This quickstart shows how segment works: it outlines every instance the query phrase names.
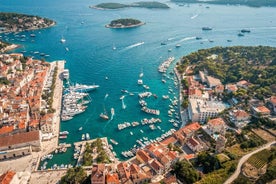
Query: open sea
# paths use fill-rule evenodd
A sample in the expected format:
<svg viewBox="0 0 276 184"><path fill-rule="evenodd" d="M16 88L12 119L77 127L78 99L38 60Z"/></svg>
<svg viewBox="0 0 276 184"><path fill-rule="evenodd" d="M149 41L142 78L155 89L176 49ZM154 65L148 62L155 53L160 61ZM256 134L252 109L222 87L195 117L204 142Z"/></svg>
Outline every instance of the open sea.
<svg viewBox="0 0 276 184"><path fill-rule="evenodd" d="M50 62L57 60L66 60L66 66L70 71L70 82L92 85L97 84L101 87L90 93L92 100L85 112L76 116L71 121L61 122L61 131L70 131L65 143L72 143L81 140L82 133L89 133L91 138L106 137L116 140L119 144L113 146L119 158L123 159L120 153L133 147L137 140L146 137L153 139L174 127L169 121L168 113L170 101L162 99L162 95L168 95L172 98L178 98L178 86L174 84L173 75L168 74L170 78L163 78L157 69L160 64L169 57L173 56L178 60L182 56L201 49L217 46L229 46L240 45L255 46L259 45L276 46L276 9L269 7L257 8L238 6L209 5L193 4L181 6L170 2L165 2L172 8L163 10L158 9L130 8L115 10L99 10L88 7L105 1L97 0L93 1L81 0L49 0L45 1L29 0L0 0L0 11L5 12L13 12L37 15L55 20L57 24L51 28L29 32L17 33L28 36L23 40L14 34L1 34L3 40L22 45L15 52L26 51L25 55L41 59L40 54L34 54L35 51L49 55L46 60ZM162 123L155 124L161 128L152 131L148 126L131 127L118 131L117 127L119 123L136 121L157 116L146 114L140 110L137 94L146 90L137 84L141 70L144 74L143 82L150 87L150 91L158 96L158 98L151 97L146 99L149 108L159 109ZM119 18L135 18L147 23L142 27L126 29L109 29L104 26L112 20ZM74 164L73 147L63 154L55 154L53 159L48 162L48 168L55 164ZM110 108L115 108L115 115L112 120L104 121L99 118L99 114L105 110L110 114ZM122 88L134 93L134 96L126 95L124 101L120 100ZM250 29L252 33L247 33L242 37L237 36L240 30L246 28ZM201 31L204 26L212 27L213 31ZM29 33L34 33L37 37L29 37ZM121 0L120 3L130 3L130 1ZM60 42L61 38L67 39L65 43ZM176 44L180 44L182 47L176 48ZM166 45L161 45L161 42L166 42ZM172 66L167 73L172 72ZM175 107L177 113L180 107ZM203 37L198 41L196 37ZM163 84L162 79L168 81ZM84 127L80 132L79 127ZM134 135L129 135L131 130ZM116 50L111 49L115 46Z"/></svg>

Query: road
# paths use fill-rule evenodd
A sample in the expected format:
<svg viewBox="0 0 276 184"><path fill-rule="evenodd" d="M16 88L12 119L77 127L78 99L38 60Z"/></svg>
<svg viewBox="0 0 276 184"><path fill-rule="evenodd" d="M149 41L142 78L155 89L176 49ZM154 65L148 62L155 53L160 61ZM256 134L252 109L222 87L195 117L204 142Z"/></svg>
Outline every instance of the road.
<svg viewBox="0 0 276 184"><path fill-rule="evenodd" d="M269 148L272 144L276 144L276 141L272 141L274 142L270 142L266 144L254 151L245 155L240 159L237 167L235 171L224 183L225 184L231 184L239 175L241 170L241 166L246 162L248 158L252 156L254 154L262 150Z"/></svg>

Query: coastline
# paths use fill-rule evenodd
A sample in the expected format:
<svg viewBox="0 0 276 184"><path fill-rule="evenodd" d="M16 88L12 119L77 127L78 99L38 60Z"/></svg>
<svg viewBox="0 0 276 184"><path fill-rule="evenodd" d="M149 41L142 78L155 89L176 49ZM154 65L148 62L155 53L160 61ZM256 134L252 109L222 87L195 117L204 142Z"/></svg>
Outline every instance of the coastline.
<svg viewBox="0 0 276 184"><path fill-rule="evenodd" d="M127 26L122 26L118 27L110 26L110 24L105 25L106 28L116 29L120 29L131 28L137 27L147 24L145 22L141 22L141 23L133 25Z"/></svg>
<svg viewBox="0 0 276 184"><path fill-rule="evenodd" d="M54 20L53 23L48 25L47 27L39 28L34 28L26 29L19 31L1 31L0 34L5 33L18 33L26 31L28 31L41 30L46 29L52 27L56 25L56 23Z"/></svg>
<svg viewBox="0 0 276 184"><path fill-rule="evenodd" d="M14 44L10 44L12 45L9 45L1 49L0 52L3 53L7 51L13 50L17 48L21 47L21 45Z"/></svg>

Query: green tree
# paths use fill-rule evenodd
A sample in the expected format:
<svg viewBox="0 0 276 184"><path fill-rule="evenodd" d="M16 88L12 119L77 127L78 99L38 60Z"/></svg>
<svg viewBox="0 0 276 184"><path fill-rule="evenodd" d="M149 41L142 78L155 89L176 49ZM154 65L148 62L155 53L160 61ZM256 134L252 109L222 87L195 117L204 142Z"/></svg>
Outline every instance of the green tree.
<svg viewBox="0 0 276 184"><path fill-rule="evenodd" d="M173 172L180 181L187 183L193 183L199 180L200 178L199 173L186 161L184 160L176 162L172 167L173 167L172 173Z"/></svg>
<svg viewBox="0 0 276 184"><path fill-rule="evenodd" d="M68 169L66 175L62 177L60 183L63 184L80 184L84 182L86 180L87 176L86 172L85 171L82 167L74 167L76 168L72 168Z"/></svg>

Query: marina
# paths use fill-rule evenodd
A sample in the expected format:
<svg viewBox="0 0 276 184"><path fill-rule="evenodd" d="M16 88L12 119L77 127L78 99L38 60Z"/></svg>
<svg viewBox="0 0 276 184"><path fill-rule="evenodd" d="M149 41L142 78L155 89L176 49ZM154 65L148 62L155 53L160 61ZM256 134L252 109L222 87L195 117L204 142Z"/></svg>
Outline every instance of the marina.
<svg viewBox="0 0 276 184"><path fill-rule="evenodd" d="M19 33L18 43L25 46L15 51L25 51L26 55L30 55L40 59L39 53L45 53L50 55L49 63L53 59L66 58L66 66L70 71L70 78L74 83L89 84L97 83L100 87L88 93L94 100L86 105L85 111L73 116L69 116L67 121L61 123L60 131L67 130L69 131L66 141L72 143L81 140L82 134L89 133L91 139L106 136L119 142L119 145L113 148L119 159L125 159L121 152L132 149L137 140L145 136L150 140L154 140L175 126L167 120L172 118L176 120L180 117L178 102L174 98L178 98L179 89L175 87L173 76L168 74L172 71L173 62L166 71L167 75L163 77L166 83L162 82L162 76L158 74L158 65L173 55L178 60L182 56L200 49L211 47L215 44L224 46L239 45L275 45L274 37L275 31L270 22L275 12L269 8L254 9L239 6L239 11L244 13L244 19L247 19L257 12L261 17L245 25L239 22L233 27L228 23L237 20L240 15L226 16L222 15L226 20L222 22L216 19L216 24L210 32L201 30L201 26L207 23L210 17L222 13L235 11L232 6L211 6L212 11L204 10L205 16L200 15L194 19L190 19L192 12L196 12L201 7L191 4L188 11L188 7L171 7L176 11L162 12L168 16L174 16L176 21L168 22L153 14L150 21L161 23L157 26L149 25L138 29L124 30L124 35L129 39L122 39L117 31L108 31L101 27L107 22L99 18L103 13L107 18L111 11L100 11L77 7L73 9L69 6L71 2L60 7L65 10L70 9L76 16L69 19L62 18L68 16L68 10L58 14L52 6L53 1L47 1L44 6L40 6L41 2L24 2L27 6L33 3L41 9L37 10L24 9L25 13L46 15L60 21L57 25L48 30L34 31L36 44L32 43L26 33ZM143 99L147 102L147 107L160 110L161 123L155 124L156 129L152 130L148 126L141 126L141 120L145 118L150 119L152 115L141 111L138 94L147 90L141 85L136 85L141 71L143 67L142 83L150 87L149 92L158 95L157 99L150 96ZM71 160L74 153L72 149L68 149L66 153L61 156L54 154L53 158L47 161L47 168L51 168L54 164L75 165ZM103 110L102 106L105 93L109 94L106 105L107 112L111 113L110 109L115 108L116 116L111 122L102 120L99 116ZM85 28L87 22L95 22L94 38L102 38L103 33L106 39L87 39L87 35L91 34L91 27ZM244 27L251 27L250 40L245 37L237 37L237 33ZM131 126L119 132L117 125L124 122L136 122L140 123L135 127ZM2 5L3 10L22 11L23 4L18 1L19 6L14 3L14 7ZM147 20L148 14L143 14L144 10L132 10L128 13L134 16L141 16L142 20ZM139 43L141 39L147 40L143 46L124 49L133 43ZM122 109L122 102L119 98L122 94L121 89L125 89L123 102L126 108ZM6 42L15 37L11 34L2 36ZM180 28L178 23L184 20L187 22L185 29ZM66 38L65 44L60 44L61 34ZM112 52L112 43L116 43L116 50ZM120 140L127 136L128 140L122 144ZM195 38L190 40L184 40L183 36ZM168 115L168 111L172 107L175 111ZM80 2L82 7L87 7L87 3ZM27 38L20 38L20 34L25 34ZM80 25L71 24L72 19ZM84 25L79 24L82 20L86 21ZM174 48L179 43L182 47ZM162 95L169 95L164 100ZM20 42L19 39L25 39L25 42ZM34 55L31 51L40 52ZM203 39L197 41L196 36ZM81 131L77 131L80 127L84 127ZM86 16L91 13L96 16ZM166 43L161 47L160 42ZM211 43L209 39L216 41ZM141 128L144 133L139 132ZM133 132L132 137L129 131ZM162 24L162 29L158 27ZM145 140L141 140L144 145ZM149 32L147 28L153 31ZM167 51L172 48L171 52ZM167 38L175 38L170 40Z"/></svg>

